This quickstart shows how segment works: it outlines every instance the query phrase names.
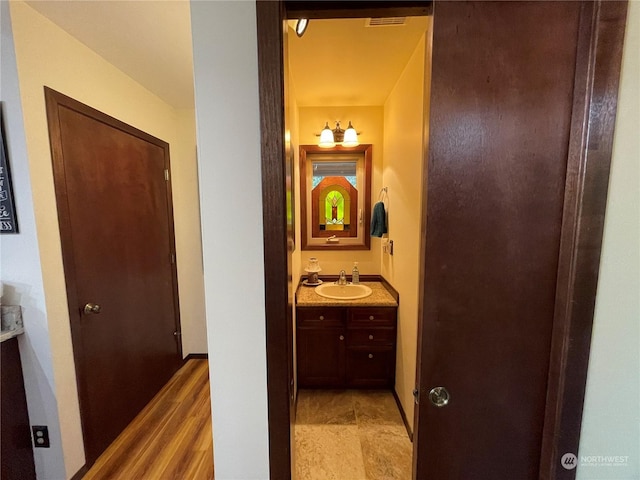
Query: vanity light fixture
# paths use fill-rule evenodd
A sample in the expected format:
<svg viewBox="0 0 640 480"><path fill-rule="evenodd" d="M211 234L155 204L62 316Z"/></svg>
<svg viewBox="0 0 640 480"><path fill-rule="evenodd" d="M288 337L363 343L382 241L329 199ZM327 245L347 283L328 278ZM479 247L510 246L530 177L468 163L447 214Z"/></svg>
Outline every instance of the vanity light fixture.
<svg viewBox="0 0 640 480"><path fill-rule="evenodd" d="M343 130L340 126L340 122L336 121L336 129L331 129L327 122L320 134L320 139L318 146L322 148L331 148L336 146L337 143L345 147L354 147L359 145L358 134L350 121L347 129Z"/></svg>
<svg viewBox="0 0 640 480"><path fill-rule="evenodd" d="M296 34L298 37L302 37L304 34L308 26L309 20L305 18L301 18L299 19L298 19L295 26L295 30Z"/></svg>

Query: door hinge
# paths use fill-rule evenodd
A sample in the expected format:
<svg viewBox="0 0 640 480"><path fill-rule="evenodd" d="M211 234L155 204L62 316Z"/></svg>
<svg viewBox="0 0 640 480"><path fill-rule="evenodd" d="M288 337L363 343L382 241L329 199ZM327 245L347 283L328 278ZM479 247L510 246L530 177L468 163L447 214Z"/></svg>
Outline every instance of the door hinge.
<svg viewBox="0 0 640 480"><path fill-rule="evenodd" d="M418 405L419 403L419 393L420 393L418 388L415 388L412 393L413 393L414 399L415 404Z"/></svg>
<svg viewBox="0 0 640 480"><path fill-rule="evenodd" d="M179 331L174 331L173 335L176 337L180 337L181 336L181 332Z"/></svg>
<svg viewBox="0 0 640 480"><path fill-rule="evenodd" d="M169 181L169 169L164 169L164 173L165 181Z"/></svg>
<svg viewBox="0 0 640 480"><path fill-rule="evenodd" d="M171 253L170 256L171 263L174 264L176 263L176 257L174 253Z"/></svg>

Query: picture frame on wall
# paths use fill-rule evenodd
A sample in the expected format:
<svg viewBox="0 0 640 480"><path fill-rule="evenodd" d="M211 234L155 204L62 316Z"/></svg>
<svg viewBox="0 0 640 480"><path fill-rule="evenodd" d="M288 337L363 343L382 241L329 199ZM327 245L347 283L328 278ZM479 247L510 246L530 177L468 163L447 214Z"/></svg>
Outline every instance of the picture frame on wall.
<svg viewBox="0 0 640 480"><path fill-rule="evenodd" d="M1 144L0 153L0 234L10 234L19 233L18 221L17 220L11 175L7 147L5 139L4 124L2 113L2 109L0 109L0 140Z"/></svg>

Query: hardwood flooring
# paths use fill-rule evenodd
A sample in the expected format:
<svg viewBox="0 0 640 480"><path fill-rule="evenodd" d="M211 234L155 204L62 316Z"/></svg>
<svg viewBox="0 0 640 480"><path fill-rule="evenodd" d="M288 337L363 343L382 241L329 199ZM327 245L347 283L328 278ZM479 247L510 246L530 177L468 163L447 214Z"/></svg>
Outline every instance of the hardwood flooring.
<svg viewBox="0 0 640 480"><path fill-rule="evenodd" d="M207 360L189 360L173 377L102 455L83 478L87 480L207 480L214 478L213 467L213 448L208 365Z"/></svg>

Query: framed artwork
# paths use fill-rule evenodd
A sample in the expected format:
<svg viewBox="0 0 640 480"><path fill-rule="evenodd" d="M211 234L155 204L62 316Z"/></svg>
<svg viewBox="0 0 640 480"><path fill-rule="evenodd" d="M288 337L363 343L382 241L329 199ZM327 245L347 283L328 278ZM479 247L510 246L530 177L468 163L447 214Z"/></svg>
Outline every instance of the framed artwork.
<svg viewBox="0 0 640 480"><path fill-rule="evenodd" d="M3 117L0 109L0 138L1 142L0 155L0 234L19 233L12 187L11 176L9 166L7 149L5 139Z"/></svg>

